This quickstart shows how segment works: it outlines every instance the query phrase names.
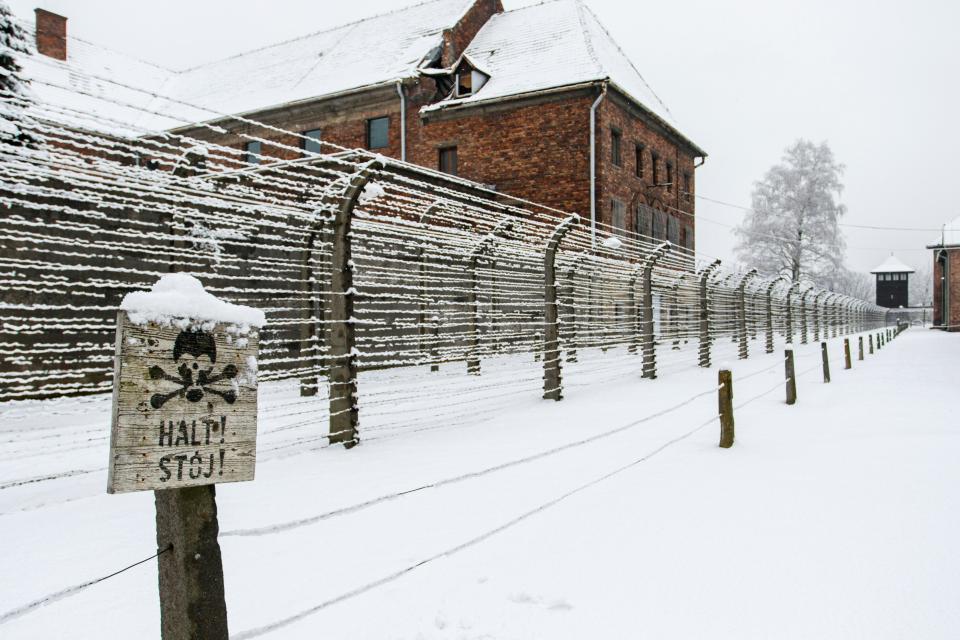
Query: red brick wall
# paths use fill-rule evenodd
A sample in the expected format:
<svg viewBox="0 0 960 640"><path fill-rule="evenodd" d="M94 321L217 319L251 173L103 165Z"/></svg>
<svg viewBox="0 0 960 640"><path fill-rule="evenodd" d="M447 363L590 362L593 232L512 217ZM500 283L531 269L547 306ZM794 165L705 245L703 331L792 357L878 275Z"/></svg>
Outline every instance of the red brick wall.
<svg viewBox="0 0 960 640"><path fill-rule="evenodd" d="M946 324L951 326L950 331L960 331L960 249L947 250L949 264L948 269L950 276L948 285L949 315L945 322L942 316L942 298L941 279L943 275L939 260L934 260L933 276L934 280L933 302L934 310L934 325L942 325Z"/></svg>
<svg viewBox="0 0 960 640"><path fill-rule="evenodd" d="M496 111L464 113L462 117L426 122L414 139L409 139L408 160L437 170L439 147L456 145L458 149L458 175L481 183L495 185L498 191L537 202L555 208L587 215L589 211L589 123L590 95L572 97Z"/></svg>
<svg viewBox="0 0 960 640"><path fill-rule="evenodd" d="M695 174L694 165L695 160L692 152L649 126L609 93L598 108L597 131L598 184L597 197L598 220L606 224L611 224L611 199L616 198L626 205L626 222L628 230L635 229L635 205L639 202L659 209L676 218L681 230L687 227L692 234L695 230L694 213ZM659 156L659 183L666 183L666 162L673 163L673 187L653 187L653 173L651 163L651 151ZM621 167L612 162L612 129L621 131ZM636 177L635 145L639 143L644 145L644 178ZM683 173L690 174L690 196L683 195Z"/></svg>

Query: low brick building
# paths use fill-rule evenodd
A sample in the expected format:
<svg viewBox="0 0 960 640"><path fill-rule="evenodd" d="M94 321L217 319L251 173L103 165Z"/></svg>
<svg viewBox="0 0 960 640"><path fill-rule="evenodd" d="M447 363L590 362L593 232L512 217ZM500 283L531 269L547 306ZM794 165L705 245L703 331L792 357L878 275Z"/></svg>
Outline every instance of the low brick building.
<svg viewBox="0 0 960 640"><path fill-rule="evenodd" d="M942 233L935 243L926 246L933 251L933 305L934 327L952 331L960 331L960 217L943 227Z"/></svg>
<svg viewBox="0 0 960 640"><path fill-rule="evenodd" d="M591 217L600 235L627 229L694 249L694 172L707 155L678 129L667 109L589 9L580 0L557 0L505 13L499 0L435 0L181 71L123 58L66 36L66 18L37 10L37 45L47 58L28 65L41 99L55 99L81 80L84 104L70 106L80 127L98 128L123 121L125 130L113 134L144 136L165 131L243 150L253 163L307 156L321 148L320 141L350 148L361 148L481 183L501 193ZM119 115L117 97L137 113Z"/></svg>

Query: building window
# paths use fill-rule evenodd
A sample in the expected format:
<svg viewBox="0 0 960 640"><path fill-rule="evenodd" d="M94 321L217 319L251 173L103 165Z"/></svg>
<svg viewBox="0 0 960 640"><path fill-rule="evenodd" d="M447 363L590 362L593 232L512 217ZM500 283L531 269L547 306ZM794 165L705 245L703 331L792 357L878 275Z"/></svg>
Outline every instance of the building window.
<svg viewBox="0 0 960 640"><path fill-rule="evenodd" d="M303 132L302 147L306 154L317 154L321 153L321 129L311 129Z"/></svg>
<svg viewBox="0 0 960 640"><path fill-rule="evenodd" d="M679 237L679 224L675 217L671 216L668 216L667 221L667 240L675 245L679 245L680 238Z"/></svg>
<svg viewBox="0 0 960 640"><path fill-rule="evenodd" d="M375 149L387 147L389 143L389 117L380 117L367 120L366 135L367 149Z"/></svg>
<svg viewBox="0 0 960 640"><path fill-rule="evenodd" d="M667 161L666 165L666 181L668 185L673 186L673 164Z"/></svg>
<svg viewBox="0 0 960 640"><path fill-rule="evenodd" d="M472 86L472 74L469 70L465 70L457 74L457 97L465 97L471 95L473 91Z"/></svg>
<svg viewBox="0 0 960 640"><path fill-rule="evenodd" d="M617 199L611 199L611 224L615 231L626 231L625 208L624 203Z"/></svg>
<svg viewBox="0 0 960 640"><path fill-rule="evenodd" d="M641 204L638 204L635 212L636 218L636 233L639 235L649 237L651 234L651 226L652 222L650 209Z"/></svg>
<svg viewBox="0 0 960 640"><path fill-rule="evenodd" d="M665 239L663 213L659 211L654 211L652 219L652 231L651 236L653 239L660 240Z"/></svg>
<svg viewBox="0 0 960 640"><path fill-rule="evenodd" d="M659 159L658 155L655 153L651 153L651 164L652 180L654 185L659 185L659 173L658 169Z"/></svg>
<svg viewBox="0 0 960 640"><path fill-rule="evenodd" d="M684 172L683 177L683 185L684 199L689 201L692 195L691 192L691 177L688 172Z"/></svg>
<svg viewBox="0 0 960 640"><path fill-rule="evenodd" d="M687 225L683 228L685 229L683 246L688 249L693 251L694 245L694 233L693 228Z"/></svg>
<svg viewBox="0 0 960 640"><path fill-rule="evenodd" d="M441 172L453 175L458 175L458 164L457 147L453 146L439 149L439 169Z"/></svg>
<svg viewBox="0 0 960 640"><path fill-rule="evenodd" d="M620 131L612 128L611 133L611 157L612 163L616 166L622 166L622 135Z"/></svg>
<svg viewBox="0 0 960 640"><path fill-rule="evenodd" d="M261 162L261 153L262 145L260 141L249 141L244 145L245 155L245 161L247 164L256 165Z"/></svg>
<svg viewBox="0 0 960 640"><path fill-rule="evenodd" d="M638 143L635 147L635 172L637 177L642 178L644 177L644 163L643 159L644 145Z"/></svg>

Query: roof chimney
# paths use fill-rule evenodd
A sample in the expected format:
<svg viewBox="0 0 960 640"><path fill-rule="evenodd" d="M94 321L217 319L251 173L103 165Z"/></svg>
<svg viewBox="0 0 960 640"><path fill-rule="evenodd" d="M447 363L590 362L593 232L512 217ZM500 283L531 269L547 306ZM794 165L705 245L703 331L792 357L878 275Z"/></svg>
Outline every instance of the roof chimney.
<svg viewBox="0 0 960 640"><path fill-rule="evenodd" d="M36 26L36 48L39 53L63 61L67 61L67 49L66 28L67 18L40 8L35 8Z"/></svg>

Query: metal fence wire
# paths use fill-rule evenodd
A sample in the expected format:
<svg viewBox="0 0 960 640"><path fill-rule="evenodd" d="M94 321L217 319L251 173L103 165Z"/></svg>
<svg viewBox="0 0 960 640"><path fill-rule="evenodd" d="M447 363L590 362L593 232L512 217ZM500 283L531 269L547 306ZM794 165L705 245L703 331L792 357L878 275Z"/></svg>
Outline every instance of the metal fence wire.
<svg viewBox="0 0 960 640"><path fill-rule="evenodd" d="M302 150L296 133L240 117L243 139L261 141L263 158L251 166L247 152L214 142L218 124L197 125L198 134L112 134L119 126L137 132L137 116L165 110L163 95L140 108L106 91L84 97L117 106L108 116L10 93L0 93L5 111L25 137L0 140L0 402L106 392L111 389L116 311L125 293L150 287L161 275L176 271L196 275L213 295L266 311L268 323L260 339L260 404L290 436L289 443L355 443L359 437L383 437L483 418L507 397L537 394L558 401L579 382L632 372L650 380L683 368L774 350L776 342L812 342L884 325L885 309L801 282L744 270L730 271L669 242L598 224L596 237L579 217L499 194L472 183L362 151L320 142L320 152ZM127 97L138 89L126 85L116 94Z"/></svg>

